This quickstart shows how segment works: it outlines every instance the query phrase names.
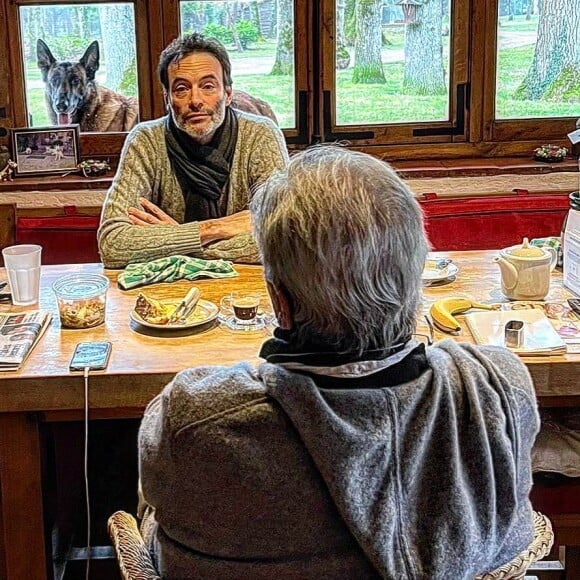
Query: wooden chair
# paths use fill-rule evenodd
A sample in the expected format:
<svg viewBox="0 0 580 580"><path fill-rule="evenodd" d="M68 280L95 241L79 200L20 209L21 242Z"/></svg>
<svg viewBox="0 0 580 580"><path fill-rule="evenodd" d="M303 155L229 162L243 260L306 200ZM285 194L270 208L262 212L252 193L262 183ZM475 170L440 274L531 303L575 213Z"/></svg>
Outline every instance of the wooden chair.
<svg viewBox="0 0 580 580"><path fill-rule="evenodd" d="M108 519L108 530L117 558L123 580L160 580L161 578L154 566L149 552L144 542L133 516L123 511L117 511ZM533 540L527 549L523 551L510 562L491 572L478 576L476 580L518 580L523 579L527 569L536 561L546 556L550 551L553 541L553 533L550 521L547 517L534 511L534 526L535 532Z"/></svg>

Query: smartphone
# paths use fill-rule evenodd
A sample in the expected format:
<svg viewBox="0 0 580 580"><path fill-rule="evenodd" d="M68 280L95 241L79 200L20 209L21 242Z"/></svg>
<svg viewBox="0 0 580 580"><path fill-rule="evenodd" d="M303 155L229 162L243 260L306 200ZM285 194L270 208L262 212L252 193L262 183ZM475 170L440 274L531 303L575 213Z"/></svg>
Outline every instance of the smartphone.
<svg viewBox="0 0 580 580"><path fill-rule="evenodd" d="M82 371L87 367L91 370L103 370L107 366L111 350L111 342L102 341L104 342L88 342L78 343L75 350L69 366L70 371Z"/></svg>

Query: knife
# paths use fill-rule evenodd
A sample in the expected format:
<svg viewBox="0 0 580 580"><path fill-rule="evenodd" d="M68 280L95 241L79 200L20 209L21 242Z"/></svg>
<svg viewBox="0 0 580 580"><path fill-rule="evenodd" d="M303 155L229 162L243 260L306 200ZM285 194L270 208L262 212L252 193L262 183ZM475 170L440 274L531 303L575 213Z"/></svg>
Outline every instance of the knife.
<svg viewBox="0 0 580 580"><path fill-rule="evenodd" d="M197 303L200 297L200 290L195 286L190 289L186 295L179 304L176 309L172 314L169 319L168 324L174 323L182 319L185 315L189 315Z"/></svg>

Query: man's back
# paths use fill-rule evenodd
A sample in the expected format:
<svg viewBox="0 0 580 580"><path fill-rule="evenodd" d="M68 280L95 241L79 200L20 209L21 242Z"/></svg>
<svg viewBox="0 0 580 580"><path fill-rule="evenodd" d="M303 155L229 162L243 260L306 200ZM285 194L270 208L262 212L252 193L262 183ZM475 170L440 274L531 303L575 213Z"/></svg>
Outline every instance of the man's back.
<svg viewBox="0 0 580 580"><path fill-rule="evenodd" d="M523 365L507 352L464 348L447 342L424 353L419 346L401 361L374 362L364 388L350 388L335 366L333 379L291 372L278 365L265 364L255 371L246 366L184 370L147 411L141 433L141 467L145 499L157 509L160 568L170 578L186 577L194 572L201 578L421 578L468 577L508 561L531 540L529 453L538 425L531 384ZM396 378L404 376L405 382L399 385Z"/></svg>

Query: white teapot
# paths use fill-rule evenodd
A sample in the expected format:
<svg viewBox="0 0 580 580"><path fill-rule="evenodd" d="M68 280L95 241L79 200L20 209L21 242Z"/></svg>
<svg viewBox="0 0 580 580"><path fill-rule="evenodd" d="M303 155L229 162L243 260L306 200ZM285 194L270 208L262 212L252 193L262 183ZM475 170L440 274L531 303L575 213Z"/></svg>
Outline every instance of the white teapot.
<svg viewBox="0 0 580 580"><path fill-rule="evenodd" d="M500 251L500 256L493 259L499 265L501 272L501 283L502 291L508 299L519 300L542 300L549 293L550 275L557 262L557 252L552 248L542 248L529 245L528 238L523 238L523 244L506 248Z"/></svg>

